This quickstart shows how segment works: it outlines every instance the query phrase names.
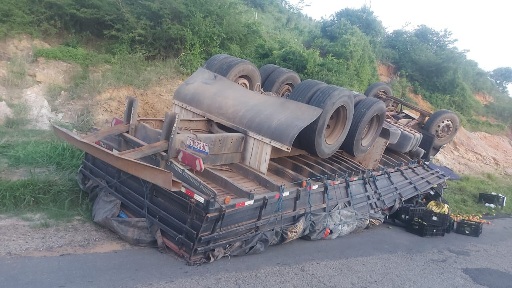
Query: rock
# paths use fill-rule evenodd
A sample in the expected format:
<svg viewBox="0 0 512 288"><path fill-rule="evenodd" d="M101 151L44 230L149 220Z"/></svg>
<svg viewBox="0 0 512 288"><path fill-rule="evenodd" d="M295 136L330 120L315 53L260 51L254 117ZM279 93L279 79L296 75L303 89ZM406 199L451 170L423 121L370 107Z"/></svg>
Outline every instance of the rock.
<svg viewBox="0 0 512 288"><path fill-rule="evenodd" d="M28 113L27 118L32 122L28 125L32 128L37 129L46 130L50 129L50 121L57 117L51 111L50 105L44 97L45 85L40 84L23 90L23 98L24 102L28 104Z"/></svg>
<svg viewBox="0 0 512 288"><path fill-rule="evenodd" d="M6 118L11 117L12 117L13 113L11 109L10 109L5 101L1 101L0 104L0 124L2 124L4 123Z"/></svg>

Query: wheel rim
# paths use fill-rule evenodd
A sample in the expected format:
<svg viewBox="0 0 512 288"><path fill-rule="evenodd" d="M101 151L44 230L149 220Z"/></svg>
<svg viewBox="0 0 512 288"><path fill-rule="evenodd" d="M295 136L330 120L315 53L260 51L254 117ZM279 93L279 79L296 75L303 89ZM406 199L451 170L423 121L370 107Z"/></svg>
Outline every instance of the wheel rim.
<svg viewBox="0 0 512 288"><path fill-rule="evenodd" d="M442 121L437 125L437 129L435 131L436 138L441 139L443 139L450 136L453 132L454 130L454 126L452 121L448 119L446 119Z"/></svg>
<svg viewBox="0 0 512 288"><path fill-rule="evenodd" d="M378 128L378 124L380 121L380 116L376 113L370 120L365 127L363 133L361 140L361 145L364 147L368 146L371 142Z"/></svg>
<svg viewBox="0 0 512 288"><path fill-rule="evenodd" d="M249 79L247 79L243 77L236 78L234 82L243 87L246 89L250 89L250 84L248 80Z"/></svg>
<svg viewBox="0 0 512 288"><path fill-rule="evenodd" d="M346 123L347 110L345 106L340 106L332 113L328 121L324 131L325 138L325 142L330 145L334 144L339 137L345 129Z"/></svg>
<svg viewBox="0 0 512 288"><path fill-rule="evenodd" d="M286 84L282 86L281 86L277 94L279 97L283 97L288 98L289 94L292 92L293 88L291 85L287 84Z"/></svg>

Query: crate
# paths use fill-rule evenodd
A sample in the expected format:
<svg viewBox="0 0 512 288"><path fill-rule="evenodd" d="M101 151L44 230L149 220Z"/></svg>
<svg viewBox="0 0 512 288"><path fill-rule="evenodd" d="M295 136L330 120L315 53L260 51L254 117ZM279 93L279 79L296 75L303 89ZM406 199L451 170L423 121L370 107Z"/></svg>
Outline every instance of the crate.
<svg viewBox="0 0 512 288"><path fill-rule="evenodd" d="M411 222L416 218L420 218L423 214L425 210L425 207L418 207L406 205L404 205L397 209L397 211L393 214L395 219L403 223L407 223Z"/></svg>
<svg viewBox="0 0 512 288"><path fill-rule="evenodd" d="M448 222L448 224L445 230L446 233L452 233L450 232L454 231L455 227L455 222L451 217Z"/></svg>
<svg viewBox="0 0 512 288"><path fill-rule="evenodd" d="M437 226L429 225L421 221L416 219L409 223L406 228L406 231L417 235L423 237L429 237L444 236L445 234L445 228Z"/></svg>
<svg viewBox="0 0 512 288"><path fill-rule="evenodd" d="M469 221L461 220L456 223L455 228L455 233L469 236L478 237L479 237L482 232L483 227L483 223Z"/></svg>
<svg viewBox="0 0 512 288"><path fill-rule="evenodd" d="M421 217L422 220L426 223L430 225L446 228L448 225L451 218L450 218L449 214L436 213L436 212L426 209Z"/></svg>
<svg viewBox="0 0 512 288"><path fill-rule="evenodd" d="M492 204L499 207L504 207L506 204L506 198L504 195L493 193L479 193L478 203L479 202L481 203Z"/></svg>

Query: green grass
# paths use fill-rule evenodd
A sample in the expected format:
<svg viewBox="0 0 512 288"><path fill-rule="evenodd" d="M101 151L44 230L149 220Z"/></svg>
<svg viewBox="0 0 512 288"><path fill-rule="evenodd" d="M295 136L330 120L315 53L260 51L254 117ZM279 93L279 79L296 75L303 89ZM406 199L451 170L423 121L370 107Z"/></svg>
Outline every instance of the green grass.
<svg viewBox="0 0 512 288"><path fill-rule="evenodd" d="M502 134L506 132L507 130L507 126L501 123L492 123L486 120L482 120L475 118L469 118L462 125L470 131L478 131L485 132L491 134Z"/></svg>
<svg viewBox="0 0 512 288"><path fill-rule="evenodd" d="M176 60L156 61L146 61L142 55L121 55L115 57L109 65L105 64L85 69L74 77L72 86L70 88L70 99L78 99L86 95L95 95L109 88L125 86L132 86L140 89L144 89L161 79L178 76L181 76Z"/></svg>
<svg viewBox="0 0 512 288"><path fill-rule="evenodd" d="M79 47L57 46L59 47L45 48L41 48L35 49L34 53L35 57L42 57L47 59L58 60L66 62L75 63L80 65L84 67L87 67L104 63L108 63L112 61L112 56L104 54L101 54Z"/></svg>
<svg viewBox="0 0 512 288"><path fill-rule="evenodd" d="M453 212L457 213L472 214L512 214L512 205L510 201L512 198L512 180L504 177L493 176L491 173L480 177L476 176L464 176L461 180L448 182L448 187L445 191L444 197L449 201L449 204ZM485 206L481 203L478 203L478 197L479 193L491 193L493 192L507 196L508 202L504 209L498 208L493 209Z"/></svg>
<svg viewBox="0 0 512 288"><path fill-rule="evenodd" d="M66 220L78 216L89 218L90 206L84 193L80 189L75 179L76 171L80 165L83 153L57 138L50 131L8 129L0 126L0 158L8 163L5 171L16 169L27 169L31 171L37 168L43 168L51 173L31 172L28 177L16 180L0 178L0 213L5 213L19 215L30 213L41 213L51 219Z"/></svg>

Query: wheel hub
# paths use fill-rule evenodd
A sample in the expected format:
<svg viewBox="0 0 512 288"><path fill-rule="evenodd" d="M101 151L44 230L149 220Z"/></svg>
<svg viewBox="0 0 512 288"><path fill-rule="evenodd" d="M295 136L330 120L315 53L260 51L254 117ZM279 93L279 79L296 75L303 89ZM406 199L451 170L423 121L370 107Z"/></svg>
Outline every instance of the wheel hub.
<svg viewBox="0 0 512 288"><path fill-rule="evenodd" d="M325 139L324 139L327 144L331 145L336 142L336 141L340 136L343 131L344 131L346 122L345 120L346 116L346 109L344 106L340 106L332 113L327 123L324 131Z"/></svg>
<svg viewBox="0 0 512 288"><path fill-rule="evenodd" d="M250 89L250 84L248 80L246 78L240 77L241 78L237 78L235 82L236 83L241 86L245 88L246 89Z"/></svg>
<svg viewBox="0 0 512 288"><path fill-rule="evenodd" d="M453 133L453 124L451 120L447 119L446 119L439 123L439 124L436 130L436 134L435 132L437 138L440 139L447 137Z"/></svg>
<svg viewBox="0 0 512 288"><path fill-rule="evenodd" d="M292 92L293 88L290 85L286 84L287 85L283 85L279 90L277 94L279 97L288 98L288 95Z"/></svg>

